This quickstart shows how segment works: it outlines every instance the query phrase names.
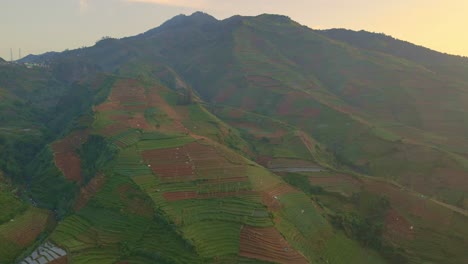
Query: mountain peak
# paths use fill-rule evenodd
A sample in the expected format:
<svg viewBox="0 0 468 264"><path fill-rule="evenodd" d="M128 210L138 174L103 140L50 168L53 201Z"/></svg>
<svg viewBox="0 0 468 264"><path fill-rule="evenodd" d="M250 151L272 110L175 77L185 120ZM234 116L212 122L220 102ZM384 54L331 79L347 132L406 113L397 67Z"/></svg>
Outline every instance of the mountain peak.
<svg viewBox="0 0 468 264"><path fill-rule="evenodd" d="M204 24L218 21L217 19L210 15L199 11L188 16L183 14L174 17L163 24L162 26L178 26L188 24Z"/></svg>
<svg viewBox="0 0 468 264"><path fill-rule="evenodd" d="M256 18L265 20L277 23L289 23L293 21L290 17L283 15L273 14L269 14L265 13L258 16L256 16Z"/></svg>
<svg viewBox="0 0 468 264"><path fill-rule="evenodd" d="M165 22L159 27L150 30L143 34L150 35L154 33L158 32L162 29L174 29L182 27L191 26L195 25L196 26L218 22L218 20L212 16L206 13L198 11L190 15L181 14L174 17Z"/></svg>

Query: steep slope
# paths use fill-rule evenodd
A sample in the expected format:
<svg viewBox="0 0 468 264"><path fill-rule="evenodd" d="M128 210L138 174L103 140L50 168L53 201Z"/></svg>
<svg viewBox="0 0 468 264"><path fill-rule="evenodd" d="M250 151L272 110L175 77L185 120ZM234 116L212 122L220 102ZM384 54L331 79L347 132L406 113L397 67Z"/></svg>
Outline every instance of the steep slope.
<svg viewBox="0 0 468 264"><path fill-rule="evenodd" d="M467 116L468 94L464 77L446 65L438 67L435 59L422 60L409 54L334 40L325 33L311 30L283 16L234 17L221 21L202 13L177 16L160 27L137 36L121 39L103 39L93 47L27 58L42 66L29 69L21 65L0 65L0 105L7 115L1 131L6 140L1 141L2 169L21 187L22 195L36 205L53 211L58 224L51 234L44 233L36 250L53 245L64 251L69 263L263 263L267 262L286 263L292 259L298 263L383 263L462 262L466 257L468 230L465 224L468 188ZM16 247L3 252L10 260L19 255ZM412 47L426 56L446 57ZM32 247L22 255L36 256ZM37 133L33 139L18 132L32 133Z"/></svg>
<svg viewBox="0 0 468 264"><path fill-rule="evenodd" d="M200 27L185 29L184 22L189 25L190 17L186 17L169 30L160 29L152 33L127 40L143 50L148 49L149 42L157 43L149 54L157 54L156 60L166 62L174 69L206 100L212 103L231 106L279 119L294 126L298 126L331 150L343 164L361 173L391 178L419 191L454 204L467 192L466 184L458 184L466 181L467 114L467 93L465 84L450 79L450 75L435 75L423 65L380 52L358 49L329 39L284 17L264 15L252 18L235 17L219 22L208 19ZM447 193L449 189L458 193L451 197ZM179 30L185 33L175 35Z"/></svg>
<svg viewBox="0 0 468 264"><path fill-rule="evenodd" d="M81 263L92 259L98 263L110 261L147 262L153 260L187 263L219 261L233 262L258 260L285 263L294 258L298 263L322 261L332 257L339 263L351 261L344 255L336 255L331 241L337 240L355 263L385 263L375 252L361 247L354 241L335 231L314 204L301 192L287 185L277 176L221 144L223 140L237 136L218 130L226 125L204 110L201 105L176 105L178 94L157 83L142 83L138 80L121 78L114 84L108 99L94 108L95 117L87 140L80 148L83 172L91 165L84 160L94 152L85 150L104 144L116 146L116 157L103 163L93 163L94 175L103 174L104 182L86 202L79 200L80 206L75 213L69 214L57 227L50 238L53 243L67 251L70 263ZM268 241L259 249L244 248L255 241ZM311 239L325 241L323 247L307 241ZM93 161L110 155L102 153L103 147L99 147L100 154ZM206 129L219 133L216 137ZM154 240L154 236L161 237L165 240ZM155 250L159 253L157 258L152 254ZM200 130L192 124L206 128Z"/></svg>
<svg viewBox="0 0 468 264"><path fill-rule="evenodd" d="M359 48L381 52L412 61L422 65L434 71L450 75L455 78L460 79L467 80L465 74L468 69L468 59L458 56L453 56L434 51L408 42L396 39L390 36L363 31L355 31L343 29L332 29L328 30L319 31L319 33L333 39L350 44Z"/></svg>

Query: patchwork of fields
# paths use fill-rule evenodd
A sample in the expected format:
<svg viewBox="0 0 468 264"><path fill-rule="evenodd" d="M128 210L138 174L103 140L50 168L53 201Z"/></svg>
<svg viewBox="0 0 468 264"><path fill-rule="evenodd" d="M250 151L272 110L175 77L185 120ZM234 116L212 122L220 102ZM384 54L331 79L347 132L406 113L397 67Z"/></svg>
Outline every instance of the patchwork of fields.
<svg viewBox="0 0 468 264"><path fill-rule="evenodd" d="M446 238L442 236L431 244L419 244L417 240L426 236L426 225L421 218L429 218L451 232L450 222L463 232L459 218L453 215L449 218L438 216L432 202L420 203L424 199L409 200L392 188L351 174L331 171L321 166L329 157L320 149L320 145L299 130L279 122L247 115L249 124L241 124L239 134L207 112L202 106L182 106L175 103L175 93L161 86L147 87L135 80L122 79L115 83L107 100L94 108L94 120L90 129L73 133L52 145L56 165L67 180L81 185L73 207L73 212L60 221L46 243L38 246L23 263L180 263L387 263L375 250L363 246L346 232L330 224L335 215L357 207L343 201L363 192L383 194L387 196L391 204L406 204L387 211L383 219L383 238L390 243L400 243L415 251L409 256L414 263L423 259L432 259L420 255L421 250L439 246ZM45 228L49 215L29 208L21 219L0 226L0 236L16 242L0 250L0 254L7 254L31 244ZM241 137L253 137L258 140L251 151ZM238 142L242 147L236 152L224 146L226 142ZM110 160L99 163L89 159L105 160L107 152L98 153L101 148L109 148ZM231 113L231 123L239 125L235 119L246 112ZM33 212L42 216L33 223L27 215ZM255 156L263 167L238 153ZM450 254L457 254L461 248L445 249ZM279 112L287 112L291 105L280 106ZM255 81L268 82L272 80L254 77ZM15 235L10 232L9 225L14 225ZM306 114L316 114L312 108ZM98 147L90 145L94 139ZM192 116L197 122L187 121ZM218 127L224 132L215 133ZM96 173L90 179L89 172Z"/></svg>

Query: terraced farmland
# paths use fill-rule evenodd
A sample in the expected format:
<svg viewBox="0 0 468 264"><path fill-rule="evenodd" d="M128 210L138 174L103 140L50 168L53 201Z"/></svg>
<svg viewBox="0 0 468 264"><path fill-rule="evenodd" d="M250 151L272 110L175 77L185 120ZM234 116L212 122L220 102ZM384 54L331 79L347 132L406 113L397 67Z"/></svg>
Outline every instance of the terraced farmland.
<svg viewBox="0 0 468 264"><path fill-rule="evenodd" d="M304 257L291 247L278 231L274 228L258 228L247 226L243 226L241 231L240 242L240 255L246 257L279 263L309 263Z"/></svg>
<svg viewBox="0 0 468 264"><path fill-rule="evenodd" d="M40 234L45 231L51 218L49 211L43 209L33 208L32 207L13 218L8 222L0 226L0 262L5 263L12 263L17 256L26 248L34 243Z"/></svg>
<svg viewBox="0 0 468 264"><path fill-rule="evenodd" d="M86 140L90 131L84 130L72 133L63 139L56 142L51 146L54 153L55 164L60 170L63 174L67 180L76 182L81 183L82 179L81 168L81 161L79 156L76 152L80 147Z"/></svg>

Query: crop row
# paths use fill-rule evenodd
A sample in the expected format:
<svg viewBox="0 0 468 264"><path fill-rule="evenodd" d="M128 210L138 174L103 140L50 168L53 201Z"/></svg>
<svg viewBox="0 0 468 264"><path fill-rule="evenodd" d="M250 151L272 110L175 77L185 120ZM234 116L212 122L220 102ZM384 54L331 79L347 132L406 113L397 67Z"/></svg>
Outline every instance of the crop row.
<svg viewBox="0 0 468 264"><path fill-rule="evenodd" d="M243 226L240 237L240 255L243 256L278 263L308 263L306 259L290 246L282 236L274 227L266 228L258 228L247 226Z"/></svg>

